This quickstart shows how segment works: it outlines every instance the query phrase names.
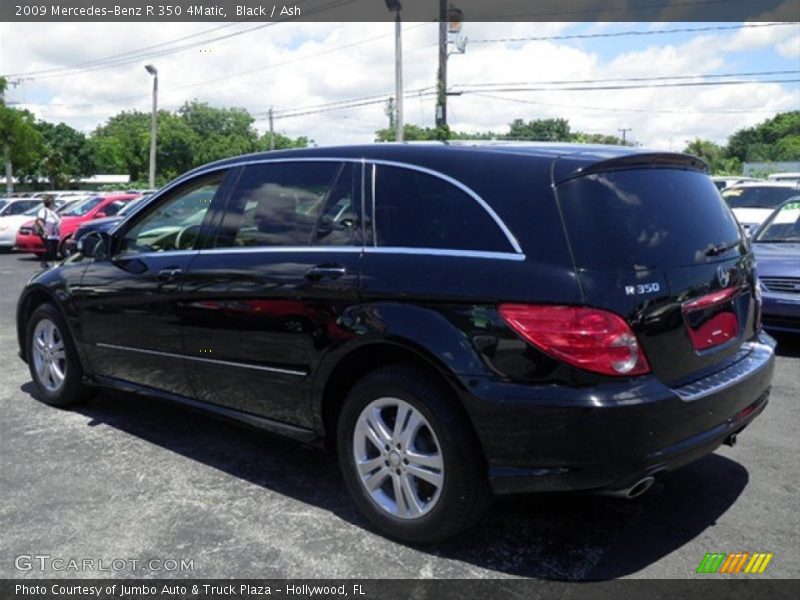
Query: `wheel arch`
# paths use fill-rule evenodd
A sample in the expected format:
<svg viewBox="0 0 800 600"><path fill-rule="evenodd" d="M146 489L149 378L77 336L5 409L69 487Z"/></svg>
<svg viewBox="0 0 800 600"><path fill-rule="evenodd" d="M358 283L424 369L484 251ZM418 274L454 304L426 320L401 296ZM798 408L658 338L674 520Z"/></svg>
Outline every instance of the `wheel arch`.
<svg viewBox="0 0 800 600"><path fill-rule="evenodd" d="M17 334L20 351L20 358L27 363L29 359L29 350L27 340L27 330L29 321L34 311L43 304L50 303L59 311L64 319L77 352L84 374L88 374L87 363L82 346L76 334L74 324L64 308L63 303L55 290L43 285L37 285L27 289L19 301L17 309Z"/></svg>
<svg viewBox="0 0 800 600"><path fill-rule="evenodd" d="M466 391L459 376L435 356L410 340L394 338L366 341L340 355L327 371L324 377L318 377L314 387L312 411L315 428L321 433L326 447L335 448L336 425L338 416L348 392L354 384L369 373L386 366L401 364L410 366L424 372L433 381L439 384L463 413L478 440L477 432L460 396Z"/></svg>

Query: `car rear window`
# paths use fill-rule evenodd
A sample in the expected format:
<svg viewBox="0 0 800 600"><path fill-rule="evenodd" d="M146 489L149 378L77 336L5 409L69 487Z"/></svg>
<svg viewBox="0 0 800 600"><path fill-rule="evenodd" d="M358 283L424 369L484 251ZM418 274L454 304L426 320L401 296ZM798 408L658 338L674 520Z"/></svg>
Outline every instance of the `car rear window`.
<svg viewBox="0 0 800 600"><path fill-rule="evenodd" d="M723 197L731 208L775 208L784 201L799 193L797 189L786 187L756 187L728 188L721 193Z"/></svg>
<svg viewBox="0 0 800 600"><path fill-rule="evenodd" d="M651 168L612 171L589 175L568 181L559 186L559 200L576 263L579 268L607 270L665 268L699 264L715 259L706 252L711 248L740 239L739 227L730 209L725 205L712 181L703 173L677 169ZM735 244L728 252L736 252Z"/></svg>

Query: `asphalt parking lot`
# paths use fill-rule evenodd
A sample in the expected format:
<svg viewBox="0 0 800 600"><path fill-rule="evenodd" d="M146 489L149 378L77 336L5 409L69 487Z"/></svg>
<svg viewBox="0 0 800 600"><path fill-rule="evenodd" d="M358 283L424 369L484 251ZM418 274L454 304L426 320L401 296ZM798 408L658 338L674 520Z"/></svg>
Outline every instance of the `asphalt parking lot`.
<svg viewBox="0 0 800 600"><path fill-rule="evenodd" d="M104 393L73 412L51 408L35 400L27 366L18 359L14 319L18 291L39 267L36 260L20 254L1 254L0 261L0 532L0 578L121 576L125 577L272 578L481 578L524 577L548 579L690 578L706 552L771 552L775 555L763 577L800 578L800 515L797 502L800 477L800 338L779 337L777 372L768 409L740 437L736 448L724 447L700 461L665 477L651 492L635 502L591 495L525 496L497 501L481 525L447 543L424 547L403 546L374 534L350 502L332 455L162 403L117 393ZM119 571L66 573L50 570L18 570L14 559L21 555L46 555L63 558L192 560L193 571L158 572L129 568Z"/></svg>

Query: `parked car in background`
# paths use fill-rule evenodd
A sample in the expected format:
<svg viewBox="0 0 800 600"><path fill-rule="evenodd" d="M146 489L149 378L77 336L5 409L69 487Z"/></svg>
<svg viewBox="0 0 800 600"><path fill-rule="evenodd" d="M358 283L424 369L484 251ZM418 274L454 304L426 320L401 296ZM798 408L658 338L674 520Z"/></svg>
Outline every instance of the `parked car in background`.
<svg viewBox="0 0 800 600"><path fill-rule="evenodd" d="M110 231L115 225L121 221L146 199L149 196L142 196L129 202L122 207L116 215L102 218L98 218L82 223L75 231L74 235L69 238L65 243L65 248L66 254L71 254L77 251L80 245L80 241L84 236L93 231Z"/></svg>
<svg viewBox="0 0 800 600"><path fill-rule="evenodd" d="M34 205L25 212L21 214L0 217L0 251L7 252L11 250L15 247L17 235L20 227L34 218L36 213L42 205L41 201L35 199Z"/></svg>
<svg viewBox="0 0 800 600"><path fill-rule="evenodd" d="M796 172L782 172L780 173L774 173L767 176L767 180L771 181L782 182L800 182L800 173Z"/></svg>
<svg viewBox="0 0 800 600"><path fill-rule="evenodd" d="M4 198L0 199L0 219L9 216L19 215L25 212L34 206L41 205L41 201L36 199L24 198L15 198Z"/></svg>
<svg viewBox="0 0 800 600"><path fill-rule="evenodd" d="M65 210L59 213L61 217L59 251L60 256L66 256L66 244L71 238L76 230L82 223L96 219L115 215L129 201L140 196L132 194L109 194L94 196L84 201L75 203ZM16 248L21 251L43 256L45 250L42 240L33 230L34 221L31 220L20 227L16 239Z"/></svg>
<svg viewBox="0 0 800 600"><path fill-rule="evenodd" d="M761 180L755 178L740 176L712 176L711 179L720 191L737 184L747 182L756 182Z"/></svg>
<svg viewBox="0 0 800 600"><path fill-rule="evenodd" d="M605 491L629 498L645 493L656 476L699 459L735 438L767 405L774 365L774 341L761 331L753 255L732 214L696 157L619 146L547 145L485 147L389 144L262 153L213 163L190 172L161 189L109 233L93 232L83 239L83 252L30 279L17 304L18 344L41 400L62 408L87 399L95 387L109 387L153 395L336 450L346 485L359 508L383 534L410 542L442 540L477 522L496 493L566 490Z"/></svg>
<svg viewBox="0 0 800 600"><path fill-rule="evenodd" d="M757 270L763 302L763 314L762 319L765 329L800 333L800 195L781 204L757 231L752 240L752 247L757 260Z"/></svg>
<svg viewBox="0 0 800 600"><path fill-rule="evenodd" d="M769 217L777 206L793 196L800 194L800 184L787 182L749 182L735 185L722 191L721 194L746 232L750 235Z"/></svg>

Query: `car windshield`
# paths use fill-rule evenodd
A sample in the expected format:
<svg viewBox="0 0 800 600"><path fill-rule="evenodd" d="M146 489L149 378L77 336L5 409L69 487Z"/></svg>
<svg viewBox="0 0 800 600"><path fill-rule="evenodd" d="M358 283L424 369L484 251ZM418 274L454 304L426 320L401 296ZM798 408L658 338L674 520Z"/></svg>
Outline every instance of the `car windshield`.
<svg viewBox="0 0 800 600"><path fill-rule="evenodd" d="M75 206L72 206L63 212L61 216L83 216L89 213L94 208L104 200L104 196L96 196L82 202L78 202Z"/></svg>
<svg viewBox="0 0 800 600"><path fill-rule="evenodd" d="M6 199L0 199L0 213L2 213L2 209L8 204L8 200Z"/></svg>
<svg viewBox="0 0 800 600"><path fill-rule="evenodd" d="M757 243L783 243L800 242L800 196L786 203L773 213L758 233L754 241Z"/></svg>
<svg viewBox="0 0 800 600"><path fill-rule="evenodd" d="M755 186L753 187L735 187L726 189L721 194L731 208L766 208L773 209L779 205L784 201L797 194L798 190L788 187Z"/></svg>

